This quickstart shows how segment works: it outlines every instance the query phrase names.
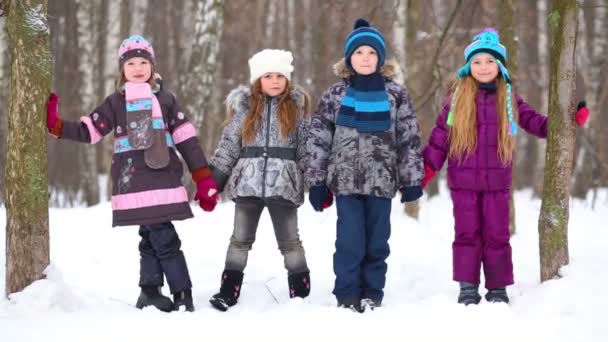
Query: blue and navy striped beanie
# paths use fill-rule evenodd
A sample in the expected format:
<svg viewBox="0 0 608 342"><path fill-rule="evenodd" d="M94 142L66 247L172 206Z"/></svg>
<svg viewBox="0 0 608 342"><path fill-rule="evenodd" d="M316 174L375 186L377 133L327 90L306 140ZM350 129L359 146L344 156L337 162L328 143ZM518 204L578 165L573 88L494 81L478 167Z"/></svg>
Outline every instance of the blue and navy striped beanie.
<svg viewBox="0 0 608 342"><path fill-rule="evenodd" d="M349 59L357 48L363 45L368 45L375 49L379 57L378 64L378 68L385 64L386 48L385 40L379 30L370 26L369 22L363 19L359 18L355 22L353 31L349 35L346 40L344 48L346 64L352 71L352 67Z"/></svg>

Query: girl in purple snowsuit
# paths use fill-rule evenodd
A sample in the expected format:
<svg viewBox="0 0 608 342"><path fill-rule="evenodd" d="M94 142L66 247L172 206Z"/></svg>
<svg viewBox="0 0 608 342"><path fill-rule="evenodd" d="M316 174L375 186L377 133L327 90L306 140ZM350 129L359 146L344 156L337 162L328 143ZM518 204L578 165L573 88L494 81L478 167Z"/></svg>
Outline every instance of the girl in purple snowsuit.
<svg viewBox="0 0 608 342"><path fill-rule="evenodd" d="M547 117L537 112L520 97L514 94L507 66L507 51L500 41L496 30L489 28L475 36L471 44L464 50L465 64L458 72L458 78L454 90L444 106L431 133L430 140L423 153L425 168L424 187L448 159L447 179L453 202L453 213L455 221L455 238L453 244L453 279L460 284L459 304L478 304L481 299L478 290L482 263L485 277L486 301L509 303L506 287L514 283L511 247L509 241L509 204L512 179L512 163L518 126L536 137L546 138L548 129ZM587 108L577 113L576 121L580 126L587 119Z"/></svg>

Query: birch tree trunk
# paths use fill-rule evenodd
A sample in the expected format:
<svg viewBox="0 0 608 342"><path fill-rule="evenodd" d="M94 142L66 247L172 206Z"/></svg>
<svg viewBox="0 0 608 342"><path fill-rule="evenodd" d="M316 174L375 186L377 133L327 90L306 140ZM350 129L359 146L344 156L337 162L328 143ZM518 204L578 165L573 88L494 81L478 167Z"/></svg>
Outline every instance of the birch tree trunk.
<svg viewBox="0 0 608 342"><path fill-rule="evenodd" d="M549 15L549 0L539 0L538 2L539 28L538 43L540 66L544 66L549 64L549 57L547 52L550 48L549 39L549 29L547 23L547 18ZM541 156L546 153L546 147L547 141L544 139L536 139L537 154L539 158L536 164L537 169L534 173L534 180L533 195L536 197L541 197L543 189L542 188L544 182L543 180L545 165L545 159ZM540 85L542 89L541 103L543 104L543 108L537 108L537 109L548 113L548 93L547 86L549 82L548 68L544 67L540 67Z"/></svg>
<svg viewBox="0 0 608 342"><path fill-rule="evenodd" d="M33 282L44 277L43 273L49 262L48 195L46 130L46 101L49 95L51 82L51 60L49 30L47 22L47 0L14 0L10 2L7 23L11 65L9 100L9 125L6 167L6 203L7 213L6 242L6 295L20 291Z"/></svg>
<svg viewBox="0 0 608 342"><path fill-rule="evenodd" d="M183 81L182 93L184 97L181 101L187 115L191 117L194 124L204 138L218 135L216 122L222 122L224 116L210 115L207 119L204 115L210 107L212 92L215 87L215 71L218 65L219 46L223 28L223 16L224 4L222 0L205 0L198 3L196 11L195 28L195 36L186 74L188 77Z"/></svg>
<svg viewBox="0 0 608 342"><path fill-rule="evenodd" d="M573 152L575 136L575 125L573 117L575 106L574 92L575 86L575 53L578 23L578 6L576 0L553 0L553 8L549 17L549 24L552 36L549 105L549 131L548 136L545 174L541 210L539 220L539 241L541 282L559 276L560 267L569 264L568 244L569 189L573 158Z"/></svg>
<svg viewBox="0 0 608 342"><path fill-rule="evenodd" d="M402 79L398 80L398 82L405 84L405 79L407 79L407 74L408 70L407 68L409 60L406 57L407 50L406 47L407 25L407 12L406 12L408 0L398 0L398 4L396 10L396 16L393 25L393 44L395 48L395 54L402 68Z"/></svg>
<svg viewBox="0 0 608 342"><path fill-rule="evenodd" d="M79 5L77 10L78 32L78 46L81 51L79 54L79 70L82 77L82 86L79 90L79 95L81 99L81 114L85 115L95 108L97 102L97 98L95 94L95 80L97 75L95 71L99 69L99 62L96 57L97 39L98 31L96 25L96 17L99 12L99 0L78 0ZM80 149L80 155L79 160L81 173L79 177L87 206L95 205L99 203L99 187L97 165L97 146L87 146L89 147Z"/></svg>

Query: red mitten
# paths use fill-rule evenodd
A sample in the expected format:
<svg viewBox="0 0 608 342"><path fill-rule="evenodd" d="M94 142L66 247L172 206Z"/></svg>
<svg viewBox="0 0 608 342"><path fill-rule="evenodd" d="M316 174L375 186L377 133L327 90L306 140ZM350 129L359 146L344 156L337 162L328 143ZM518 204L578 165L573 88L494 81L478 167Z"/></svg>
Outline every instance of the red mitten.
<svg viewBox="0 0 608 342"><path fill-rule="evenodd" d="M48 100L46 104L47 110L47 127L49 131L53 136L60 137L62 132L63 123L58 113L59 96L55 93L51 93Z"/></svg>
<svg viewBox="0 0 608 342"><path fill-rule="evenodd" d="M577 106L577 111L575 117L576 122L579 127L583 126L585 124L589 117L589 111L587 107L586 106L586 102L584 101L580 101Z"/></svg>
<svg viewBox="0 0 608 342"><path fill-rule="evenodd" d="M211 170L207 167L203 167L192 171L192 177L197 185L197 190L194 199L199 201L200 207L205 211L210 211L214 210L219 198L219 193L217 184L212 177Z"/></svg>
<svg viewBox="0 0 608 342"><path fill-rule="evenodd" d="M201 179L197 182L197 191L195 195L194 199L200 201L200 207L205 211L212 211L215 207L218 201L218 197L219 193L217 183L209 176Z"/></svg>
<svg viewBox="0 0 608 342"><path fill-rule="evenodd" d="M425 163L424 165L425 175L422 181L422 188L425 188L428 183L433 179L435 175L435 171L427 164Z"/></svg>

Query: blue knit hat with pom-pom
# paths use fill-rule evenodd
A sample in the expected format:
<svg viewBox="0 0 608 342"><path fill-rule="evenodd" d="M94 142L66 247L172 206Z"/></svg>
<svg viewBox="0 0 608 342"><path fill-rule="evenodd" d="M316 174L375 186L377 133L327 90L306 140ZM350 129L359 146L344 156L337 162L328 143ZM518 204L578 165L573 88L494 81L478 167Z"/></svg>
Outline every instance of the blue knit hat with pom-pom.
<svg viewBox="0 0 608 342"><path fill-rule="evenodd" d="M472 42L464 49L465 65L458 70L458 78L463 78L470 75L470 64L472 59L479 54L485 53L494 57L497 61L501 74L507 83L511 83L511 79L506 66L507 64L507 51L505 46L501 42L498 32L493 28L486 28L474 37Z"/></svg>
<svg viewBox="0 0 608 342"><path fill-rule="evenodd" d="M367 45L372 47L378 54L378 68L384 65L386 57L386 44L383 35L375 28L370 26L369 22L363 19L359 18L355 22L353 31L347 37L344 47L345 58L347 66L352 69L350 59L355 50L362 45Z"/></svg>

